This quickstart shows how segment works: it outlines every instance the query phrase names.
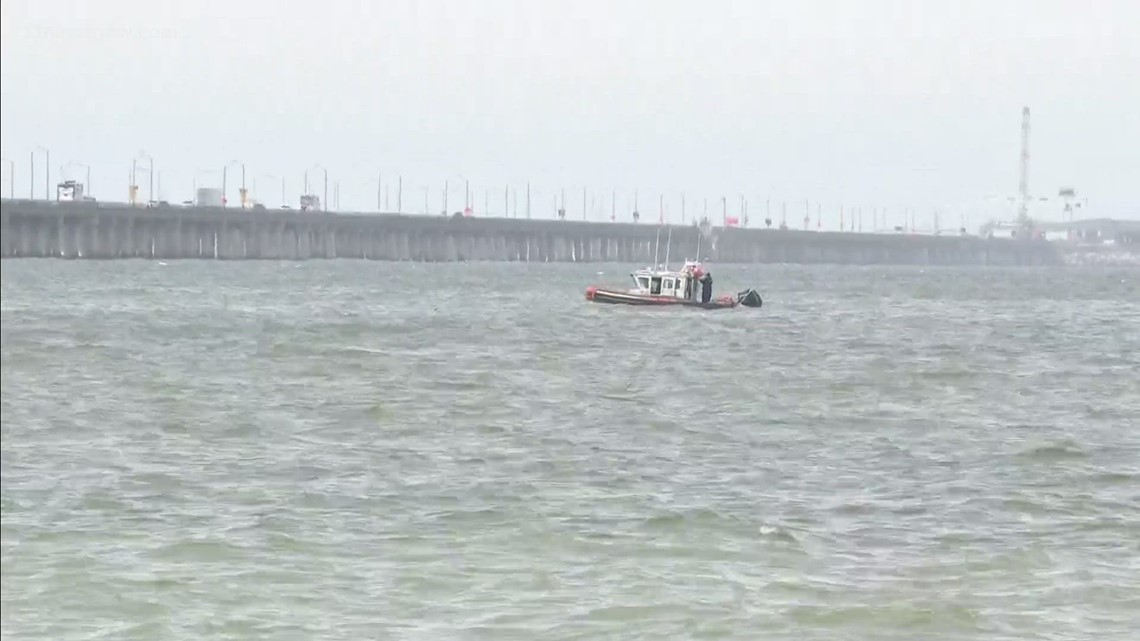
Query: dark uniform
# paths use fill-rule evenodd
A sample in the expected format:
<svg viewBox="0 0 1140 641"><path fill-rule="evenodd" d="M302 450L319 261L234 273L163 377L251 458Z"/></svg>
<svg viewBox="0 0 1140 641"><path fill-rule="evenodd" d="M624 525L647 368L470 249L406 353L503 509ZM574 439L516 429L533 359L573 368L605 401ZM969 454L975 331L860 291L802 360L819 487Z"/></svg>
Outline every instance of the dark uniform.
<svg viewBox="0 0 1140 641"><path fill-rule="evenodd" d="M708 303L711 301L712 289L712 285L713 281L711 276L711 272L706 272L701 280L702 285L701 300L702 303Z"/></svg>

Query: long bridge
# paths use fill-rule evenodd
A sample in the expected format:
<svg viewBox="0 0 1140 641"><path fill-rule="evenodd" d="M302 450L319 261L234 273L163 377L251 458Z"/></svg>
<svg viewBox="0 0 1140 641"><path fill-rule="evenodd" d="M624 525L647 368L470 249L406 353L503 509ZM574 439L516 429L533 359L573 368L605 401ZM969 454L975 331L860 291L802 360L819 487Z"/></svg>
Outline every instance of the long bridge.
<svg viewBox="0 0 1140 641"><path fill-rule="evenodd" d="M663 259L667 240L671 237L672 257L695 256L699 241L701 258L718 262L949 265L1062 265L1062 256L1053 244L1044 241L954 236L833 232L682 225L416 215L255 210L215 207L142 207L111 203L5 200L0 203L0 246L3 258L144 259L292 260L347 258L406 261L622 262L644 264Z"/></svg>

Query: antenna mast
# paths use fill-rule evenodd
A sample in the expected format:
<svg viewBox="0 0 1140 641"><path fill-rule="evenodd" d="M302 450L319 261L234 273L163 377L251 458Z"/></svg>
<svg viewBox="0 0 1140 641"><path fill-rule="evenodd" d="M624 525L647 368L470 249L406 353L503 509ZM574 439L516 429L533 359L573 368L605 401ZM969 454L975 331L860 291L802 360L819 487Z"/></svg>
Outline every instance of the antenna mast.
<svg viewBox="0 0 1140 641"><path fill-rule="evenodd" d="M698 240L696 249L697 253L695 260L697 263L701 263L701 253L700 253L703 234L702 227L700 225L696 226Z"/></svg>

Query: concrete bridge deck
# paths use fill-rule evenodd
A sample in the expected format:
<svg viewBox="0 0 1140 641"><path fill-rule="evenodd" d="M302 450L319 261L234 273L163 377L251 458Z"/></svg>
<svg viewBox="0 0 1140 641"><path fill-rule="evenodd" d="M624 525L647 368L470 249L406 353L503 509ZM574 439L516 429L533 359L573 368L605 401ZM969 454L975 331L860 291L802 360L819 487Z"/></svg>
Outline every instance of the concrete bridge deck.
<svg viewBox="0 0 1140 641"><path fill-rule="evenodd" d="M461 218L421 215L310 212L200 207L141 208L124 204L39 202L13 200L0 202L0 246L3 258L46 257L81 259L151 258L156 259L275 259L350 258L439 262L470 260L547 262L611 262L651 264L660 231L660 259L664 258L667 235L672 232L672 258L695 257L700 232L696 226L494 218ZM725 228L714 227L701 241L701 257L718 262L958 265L1048 265L1063 264L1057 248L1043 241L842 232Z"/></svg>

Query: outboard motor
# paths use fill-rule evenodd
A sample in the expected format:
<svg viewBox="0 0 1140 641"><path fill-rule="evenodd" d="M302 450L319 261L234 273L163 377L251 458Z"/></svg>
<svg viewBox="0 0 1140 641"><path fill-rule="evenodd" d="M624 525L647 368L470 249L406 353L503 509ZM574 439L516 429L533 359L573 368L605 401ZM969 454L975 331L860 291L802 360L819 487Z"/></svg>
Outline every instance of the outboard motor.
<svg viewBox="0 0 1140 641"><path fill-rule="evenodd" d="M753 289L749 289L742 292L738 296L739 304L748 307L758 308L762 306L762 297Z"/></svg>

